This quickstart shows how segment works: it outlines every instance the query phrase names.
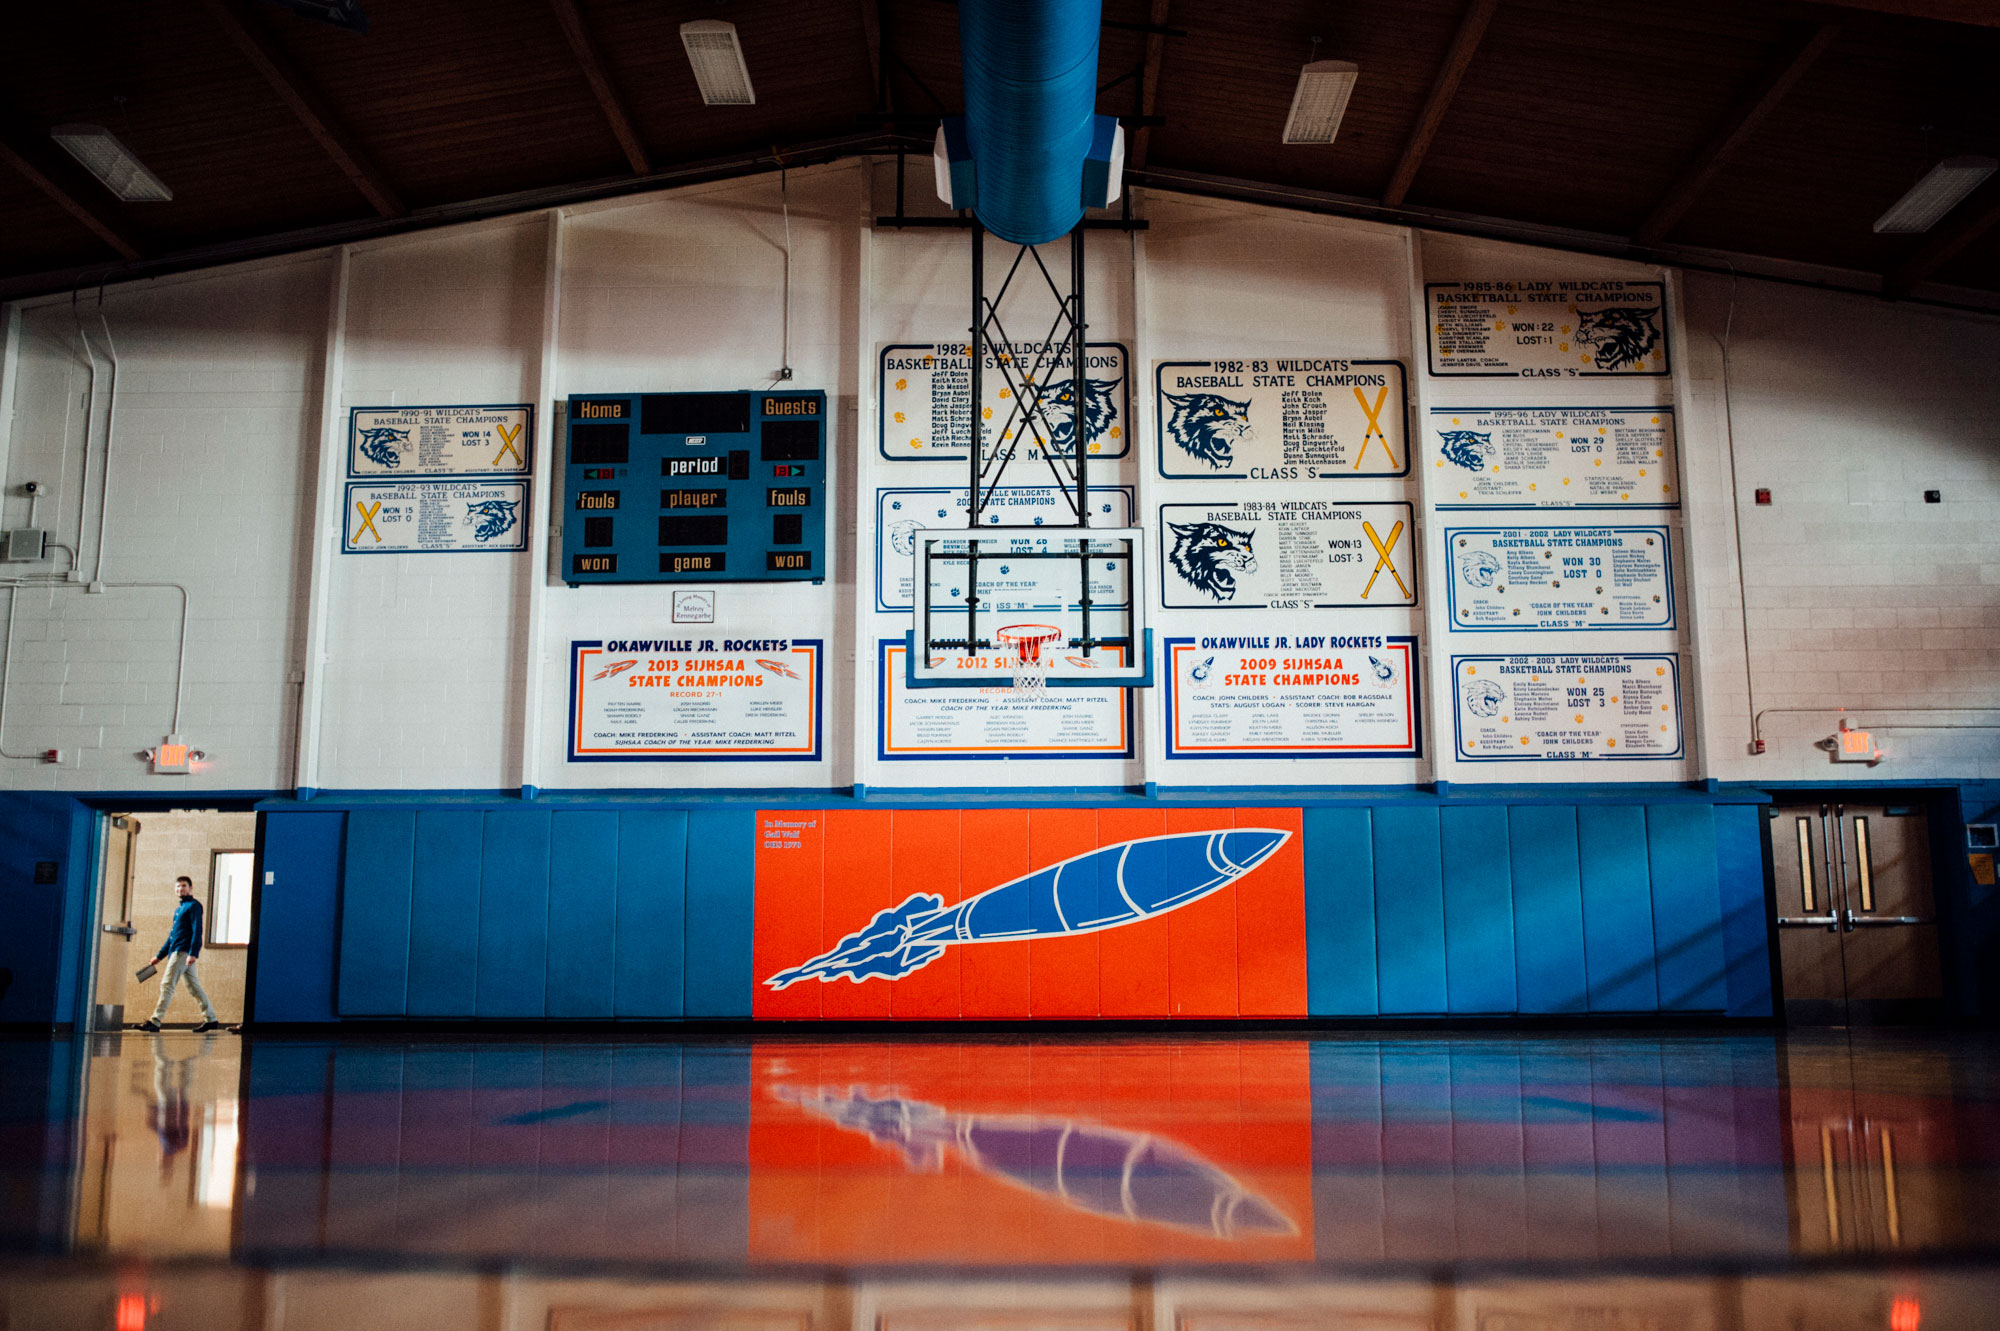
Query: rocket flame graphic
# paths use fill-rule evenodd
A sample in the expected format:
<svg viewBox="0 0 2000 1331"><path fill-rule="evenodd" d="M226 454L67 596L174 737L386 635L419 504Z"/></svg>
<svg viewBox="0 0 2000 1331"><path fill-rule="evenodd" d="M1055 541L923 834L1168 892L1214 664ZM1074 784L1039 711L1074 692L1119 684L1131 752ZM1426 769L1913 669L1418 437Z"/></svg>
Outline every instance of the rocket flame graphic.
<svg viewBox="0 0 2000 1331"><path fill-rule="evenodd" d="M792 667L777 661L761 658L754 658L756 664L766 671L788 678L797 679L802 678Z"/></svg>
<svg viewBox="0 0 2000 1331"><path fill-rule="evenodd" d="M611 663L592 677L596 681L620 674L632 668L637 662L635 658Z"/></svg>

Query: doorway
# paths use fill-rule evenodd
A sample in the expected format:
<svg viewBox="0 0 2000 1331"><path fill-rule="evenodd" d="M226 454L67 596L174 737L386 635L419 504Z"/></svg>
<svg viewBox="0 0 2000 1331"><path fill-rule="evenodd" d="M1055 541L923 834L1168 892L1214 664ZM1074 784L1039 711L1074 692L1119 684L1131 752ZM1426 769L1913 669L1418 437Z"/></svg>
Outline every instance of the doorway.
<svg viewBox="0 0 2000 1331"><path fill-rule="evenodd" d="M255 905L256 812L209 809L174 809L131 813L108 812L101 819L98 928L91 1023L94 1030L126 1028L146 1020L159 998L160 975L141 981L136 975L165 943L178 902L176 879L189 878L193 897L203 906L203 940L196 972L221 1021L231 1025L243 1020L250 925ZM193 1026L203 1016L187 985L181 985L162 1023L168 1026Z"/></svg>
<svg viewBox="0 0 2000 1331"><path fill-rule="evenodd" d="M1793 1024L1929 1023L1942 1019L1944 1007L1927 812L1923 805L1827 800L1773 805L1767 812L1774 875L1776 918L1786 1019Z"/></svg>

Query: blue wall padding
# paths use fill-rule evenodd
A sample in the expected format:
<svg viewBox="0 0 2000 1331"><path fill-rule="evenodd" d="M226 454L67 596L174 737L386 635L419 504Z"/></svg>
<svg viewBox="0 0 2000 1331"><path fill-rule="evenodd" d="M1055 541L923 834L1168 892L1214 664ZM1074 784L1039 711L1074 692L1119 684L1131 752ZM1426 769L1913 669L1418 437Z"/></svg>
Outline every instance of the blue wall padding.
<svg viewBox="0 0 2000 1331"><path fill-rule="evenodd" d="M1309 1011L1314 1016L1371 1016L1379 1012L1376 961L1375 877L1370 812L1366 807L1319 807L1303 811Z"/></svg>
<svg viewBox="0 0 2000 1331"><path fill-rule="evenodd" d="M1727 993L1716 856L1717 848L1713 809L1702 803L1652 805L1647 812L1648 848L1652 880L1660 1005L1663 1010L1720 1010L1726 1007Z"/></svg>
<svg viewBox="0 0 2000 1331"><path fill-rule="evenodd" d="M47 1023L71 1020L83 909L91 879L86 833L93 820L88 809L66 795L19 792L0 792L0 919L0 964L13 969L13 983L0 1003L0 1022ZM35 866L44 861L58 864L58 881L54 885L34 883ZM160 939L134 940L134 950L157 947Z"/></svg>
<svg viewBox="0 0 2000 1331"><path fill-rule="evenodd" d="M357 810L348 815L342 899L338 1009L342 1016L401 1015L406 1012L415 813L405 810Z"/></svg>
<svg viewBox="0 0 2000 1331"><path fill-rule="evenodd" d="M1069 232L1082 218L1083 163L1092 143L1101 7L1097 0L964 0L958 7L968 142L977 167L977 217L999 237L1021 244L1043 244Z"/></svg>
<svg viewBox="0 0 2000 1331"><path fill-rule="evenodd" d="M539 1018L545 1016L550 854L550 814L545 810L488 811L485 815L480 903L478 912L479 944L476 1014L483 1018Z"/></svg>
<svg viewBox="0 0 2000 1331"><path fill-rule="evenodd" d="M337 1019L334 999L338 917L347 815L340 812L284 812L264 814L262 869L268 878L259 896L255 1020L260 1023L330 1022Z"/></svg>
<svg viewBox="0 0 2000 1331"><path fill-rule="evenodd" d="M566 811L553 814L551 841L551 872L548 917L548 972L547 1015L553 1018L602 1018L613 1011L615 983L616 889L620 827L618 813Z"/></svg>
<svg viewBox="0 0 2000 1331"><path fill-rule="evenodd" d="M686 812L646 810L620 813L615 901L616 935L614 1013L621 1018L678 1018L684 1013L685 938L685 881L688 816Z"/></svg>
<svg viewBox="0 0 2000 1331"><path fill-rule="evenodd" d="M1441 860L1444 889L1444 937L1449 1010L1454 1013L1512 1012L1516 1007L1516 964L1511 881L1508 869L1508 818L1505 806L1446 806L1439 810Z"/></svg>
<svg viewBox="0 0 2000 1331"><path fill-rule="evenodd" d="M1773 1001L1768 950L1768 910L1763 867L1764 809L1758 806L1722 806L1715 809L1716 855L1722 928L1727 970L1727 1011L1730 1016L1761 1017L1772 1015Z"/></svg>
<svg viewBox="0 0 2000 1331"><path fill-rule="evenodd" d="M1516 805L1509 808L1509 844L1517 949L1519 1011L1526 1013L1579 1013L1587 1010L1587 987L1582 932L1581 897L1575 807L1562 805Z"/></svg>
<svg viewBox="0 0 2000 1331"><path fill-rule="evenodd" d="M1646 811L1641 805L1578 805L1577 823L1584 945L1590 1011L1649 1012L1659 1007L1654 967L1652 896L1646 837Z"/></svg>
<svg viewBox="0 0 2000 1331"><path fill-rule="evenodd" d="M1444 1012L1447 1007L1443 890L1438 809L1420 805L1393 805L1375 809L1373 820L1377 957L1380 1010L1385 1014L1428 1014Z"/></svg>
<svg viewBox="0 0 2000 1331"><path fill-rule="evenodd" d="M424 810L417 815L410 929L408 1015L430 1017L471 1017L476 1009L481 850L485 816L473 810Z"/></svg>
<svg viewBox="0 0 2000 1331"><path fill-rule="evenodd" d="M698 1019L747 1018L751 1015L753 899L756 816L751 809L703 809L689 813L687 844L685 1016Z"/></svg>

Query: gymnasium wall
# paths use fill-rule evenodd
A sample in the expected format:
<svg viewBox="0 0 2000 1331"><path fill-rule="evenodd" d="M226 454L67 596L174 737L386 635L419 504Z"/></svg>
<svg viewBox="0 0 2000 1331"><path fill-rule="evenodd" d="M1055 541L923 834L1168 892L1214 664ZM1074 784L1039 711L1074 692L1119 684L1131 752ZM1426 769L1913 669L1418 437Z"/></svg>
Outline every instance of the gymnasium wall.
<svg viewBox="0 0 2000 1331"><path fill-rule="evenodd" d="M752 1001L754 939L719 933L623 856L629 819L746 821L765 808L884 810L920 801L963 820L1060 806L1109 828L1132 813L1176 819L1193 804L1298 809L1307 1013L1756 1011L1748 903L1751 783L1919 781L1943 785L1997 776L2000 730L1978 729L1999 705L1988 647L2000 472L1991 435L2000 326L1983 317L1197 198L1140 196L1148 232L1091 234L1089 339L1119 344L1130 376L1114 446L1092 474L1157 535L1163 507L1273 490L1166 475L1158 449L1157 361L1330 356L1401 364L1409 473L1341 481L1340 497L1413 508L1397 561L1414 603L1262 613L1224 605L1151 611L1160 639L1272 631L1411 642L1410 742L1402 751L1170 758L1167 687L1137 691L1113 739L1075 753L890 753L883 651L909 622L884 596L886 494L962 486L962 465L903 457L879 364L885 346L955 339L966 323L965 237L947 230L877 230L889 165L841 165L696 187L161 279L9 308L0 377L0 521L46 524L76 582L11 587L0 800L32 820L37 791L61 804L64 882L55 895L8 877L34 927L1 959L48 992L0 1004L5 1020L67 1019L53 977L74 962L88 862L72 799L269 795L262 956L287 962L257 1000L263 1020L389 1015L534 1015L731 1013ZM823 641L821 757L813 762L569 762L571 642L678 633L659 589L564 587L536 553L339 554L348 410L368 406L529 403L537 486L561 493L559 406L571 393L769 386L784 364L831 400L826 583L718 586L707 635ZM1664 281L1670 371L1576 385L1566 402L1673 413L1681 506L1651 511L1675 558L1671 627L1611 635L1555 634L1533 651L1653 653L1677 671L1677 747L1645 761L1464 761L1452 660L1491 643L1450 627L1443 462L1430 451L1432 412L1541 404L1532 387L1431 374L1423 282ZM1849 708L1891 748L1884 768L1834 767L1817 747L1833 713L1774 713L1763 756L1747 753L1752 708ZM670 920L680 910L683 973L618 971L628 909ZM760 886L728 910L755 923L764 870L748 830L701 841L722 863L703 882ZM152 776L137 755L174 728L206 755L190 776ZM514 931L549 895L575 888L573 936ZM475 918L480 952L430 931ZM821 945L857 927L826 899ZM322 867L356 856L371 869L326 885ZM1673 896L1691 864L1700 885L1693 915ZM1724 782L1687 807L1687 782Z"/></svg>

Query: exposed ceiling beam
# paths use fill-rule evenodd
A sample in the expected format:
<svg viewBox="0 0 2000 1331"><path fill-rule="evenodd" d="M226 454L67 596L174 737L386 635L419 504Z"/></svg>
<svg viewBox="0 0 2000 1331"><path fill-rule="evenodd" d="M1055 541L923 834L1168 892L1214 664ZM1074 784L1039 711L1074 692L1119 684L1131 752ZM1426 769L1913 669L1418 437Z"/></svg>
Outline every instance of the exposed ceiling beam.
<svg viewBox="0 0 2000 1331"><path fill-rule="evenodd" d="M1635 242L1649 247L1661 240L1691 207L1727 160L1741 147L1841 33L1841 22L1830 20L1795 37L1732 107L1721 127L1686 166L1634 232Z"/></svg>
<svg viewBox="0 0 2000 1331"><path fill-rule="evenodd" d="M1166 42L1170 0L1151 0L1142 77L1141 117L1148 120L1156 114L1157 91ZM1143 125L1134 131L1132 144L1128 145L1127 170L1137 170L1144 166L1150 144L1151 126Z"/></svg>
<svg viewBox="0 0 2000 1331"><path fill-rule="evenodd" d="M883 75L882 43L881 0L857 0L863 31L871 81L870 86L876 97L876 111L893 111L891 88Z"/></svg>
<svg viewBox="0 0 2000 1331"><path fill-rule="evenodd" d="M1899 299L1908 295L1912 287L1925 280L2000 223L2000 181L1976 193L1952 223L1935 228L1902 263L1884 276L1884 295Z"/></svg>
<svg viewBox="0 0 2000 1331"><path fill-rule="evenodd" d="M603 115L635 175L650 174L652 167L649 158L584 25L582 17L574 0L549 0L550 6L597 101Z"/></svg>
<svg viewBox="0 0 2000 1331"><path fill-rule="evenodd" d="M1390 207L1401 206L1443 122L1444 117L1498 7L1499 0L1470 0L1410 137L1384 191L1381 202Z"/></svg>
<svg viewBox="0 0 2000 1331"><path fill-rule="evenodd" d="M1854 10L1991 27L2000 27L2000 9L1989 0L1821 0L1824 3Z"/></svg>
<svg viewBox="0 0 2000 1331"><path fill-rule="evenodd" d="M84 201L57 176L69 174L52 162L45 135L39 142L35 141L32 129L9 114L0 121L0 159L78 221L128 262L140 259L140 250L105 214Z"/></svg>
<svg viewBox="0 0 2000 1331"><path fill-rule="evenodd" d="M408 210L385 176L276 45L239 12L229 0L201 0L215 22L378 213L385 218L401 216Z"/></svg>

